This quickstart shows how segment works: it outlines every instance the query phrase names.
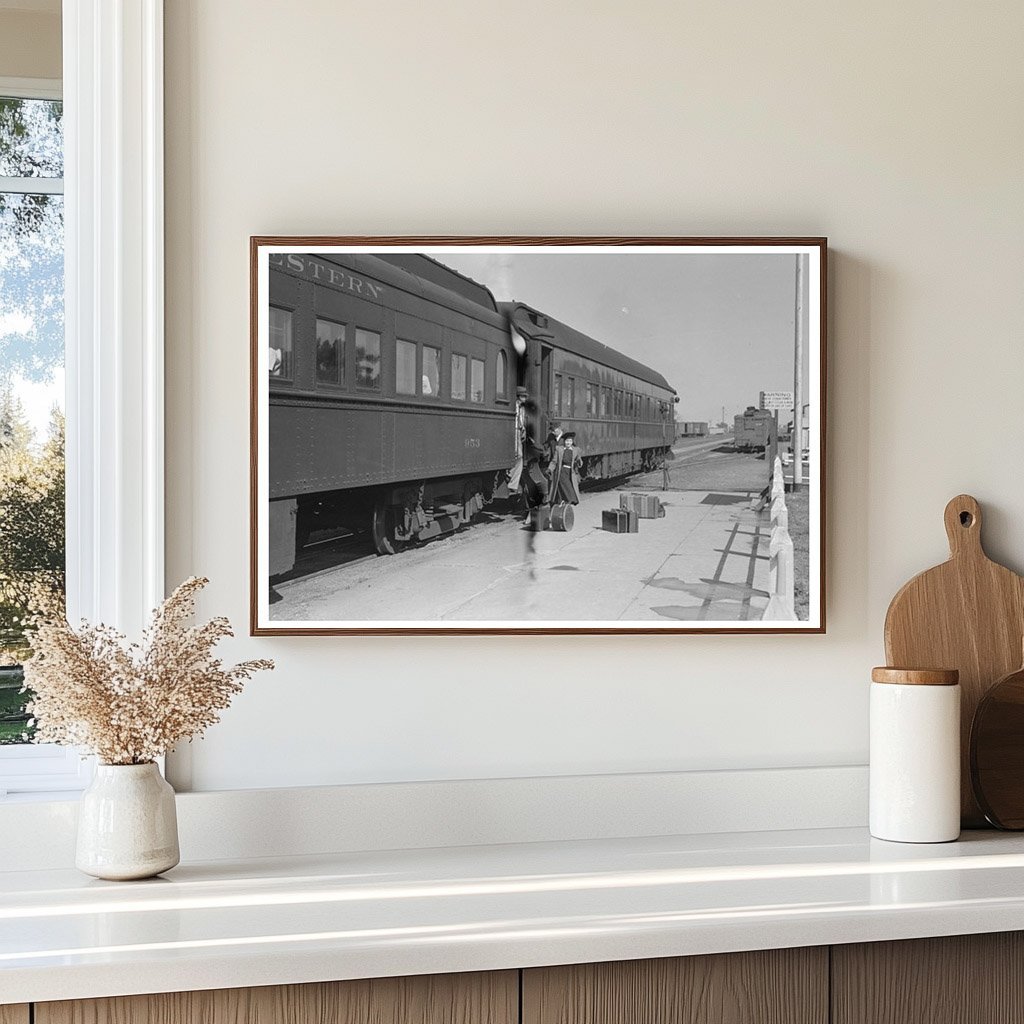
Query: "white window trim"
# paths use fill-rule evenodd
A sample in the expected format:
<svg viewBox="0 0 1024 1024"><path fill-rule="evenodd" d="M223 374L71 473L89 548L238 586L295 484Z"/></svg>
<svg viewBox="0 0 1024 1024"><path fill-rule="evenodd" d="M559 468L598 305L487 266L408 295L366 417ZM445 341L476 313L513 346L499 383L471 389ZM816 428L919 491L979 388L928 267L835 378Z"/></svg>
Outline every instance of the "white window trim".
<svg viewBox="0 0 1024 1024"><path fill-rule="evenodd" d="M0 76L0 96L26 99L57 100L62 99L62 84L60 80ZM50 177L14 177L0 176L0 192L8 192L28 194L61 194L64 190L63 179Z"/></svg>
<svg viewBox="0 0 1024 1024"><path fill-rule="evenodd" d="M65 133L65 279L67 479L67 598L69 619L86 618L111 624L131 635L139 635L148 613L164 596L164 468L163 333L164 329L163 214L163 0L63 0L63 83L51 83L48 97L38 91L39 80L4 80L44 99L63 96ZM72 751L42 746L0 748L0 793L57 793L82 788L91 776L91 764Z"/></svg>
<svg viewBox="0 0 1024 1024"><path fill-rule="evenodd" d="M57 79L22 77L10 77L0 76L0 96L30 99L60 100L63 94L62 81Z"/></svg>

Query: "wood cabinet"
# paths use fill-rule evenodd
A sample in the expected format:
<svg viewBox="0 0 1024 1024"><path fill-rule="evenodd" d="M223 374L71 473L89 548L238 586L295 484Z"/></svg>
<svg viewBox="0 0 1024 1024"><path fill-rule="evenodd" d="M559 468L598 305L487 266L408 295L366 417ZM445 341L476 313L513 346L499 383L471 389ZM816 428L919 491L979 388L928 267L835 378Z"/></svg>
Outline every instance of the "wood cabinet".
<svg viewBox="0 0 1024 1024"><path fill-rule="evenodd" d="M33 1015L27 1005L0 1006L0 1024L142 1024L696 1024L1007 1024L1024 1021L1024 932L564 966L533 969L280 986L37 1003Z"/></svg>
<svg viewBox="0 0 1024 1024"><path fill-rule="evenodd" d="M824 1024L828 1018L828 948L818 947L534 969L523 971L523 1024L766 1024Z"/></svg>
<svg viewBox="0 0 1024 1024"><path fill-rule="evenodd" d="M518 971L495 972L428 976L207 991L40 1003L35 1005L35 1024L518 1024Z"/></svg>
<svg viewBox="0 0 1024 1024"><path fill-rule="evenodd" d="M832 947L831 987L833 1024L1006 1024L1024 1020L1024 933L996 933L990 934L862 944Z"/></svg>

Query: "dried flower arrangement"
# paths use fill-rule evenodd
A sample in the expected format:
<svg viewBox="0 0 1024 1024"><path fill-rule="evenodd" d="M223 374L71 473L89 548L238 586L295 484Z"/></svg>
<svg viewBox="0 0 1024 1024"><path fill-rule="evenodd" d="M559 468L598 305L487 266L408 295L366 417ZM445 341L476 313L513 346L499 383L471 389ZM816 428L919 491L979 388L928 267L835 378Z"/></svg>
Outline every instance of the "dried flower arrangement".
<svg viewBox="0 0 1024 1024"><path fill-rule="evenodd" d="M127 644L125 635L107 626L84 623L75 631L62 616L37 620L33 641L34 654L25 664L25 689L35 694L27 707L37 720L36 741L82 747L96 754L102 763L114 765L144 764L214 724L247 679L257 671L273 669L272 660L249 660L228 668L212 652L218 641L233 634L227 619L220 616L201 626L186 625L195 610L195 598L209 580L193 577L183 582L155 612L140 644Z"/></svg>

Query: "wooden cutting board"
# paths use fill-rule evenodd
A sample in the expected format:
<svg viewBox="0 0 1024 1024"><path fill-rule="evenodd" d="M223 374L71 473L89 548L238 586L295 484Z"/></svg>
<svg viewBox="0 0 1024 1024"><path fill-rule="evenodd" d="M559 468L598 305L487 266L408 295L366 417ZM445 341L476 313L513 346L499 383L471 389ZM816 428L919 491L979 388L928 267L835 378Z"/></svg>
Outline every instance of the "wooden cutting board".
<svg viewBox="0 0 1024 1024"><path fill-rule="evenodd" d="M970 777L970 730L977 706L990 686L1020 666L1021 641L1024 634L1024 578L986 557L981 541L982 515L978 502L967 494L953 498L945 508L944 519L950 550L950 559L913 577L892 599L885 619L885 647L888 666L900 668L958 668L962 693L961 726L961 811L963 827L985 827L985 818L974 797Z"/></svg>

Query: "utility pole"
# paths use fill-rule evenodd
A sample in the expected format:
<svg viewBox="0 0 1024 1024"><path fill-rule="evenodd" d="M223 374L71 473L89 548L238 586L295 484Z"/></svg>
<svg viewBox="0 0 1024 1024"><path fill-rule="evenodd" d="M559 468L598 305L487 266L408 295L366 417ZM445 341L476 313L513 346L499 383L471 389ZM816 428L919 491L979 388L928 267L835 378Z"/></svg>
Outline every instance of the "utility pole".
<svg viewBox="0 0 1024 1024"><path fill-rule="evenodd" d="M795 327L794 350L794 414L792 438L793 452L793 491L799 490L803 483L802 453L803 447L803 356L805 344L804 331L804 304L805 254L798 253L795 258Z"/></svg>

